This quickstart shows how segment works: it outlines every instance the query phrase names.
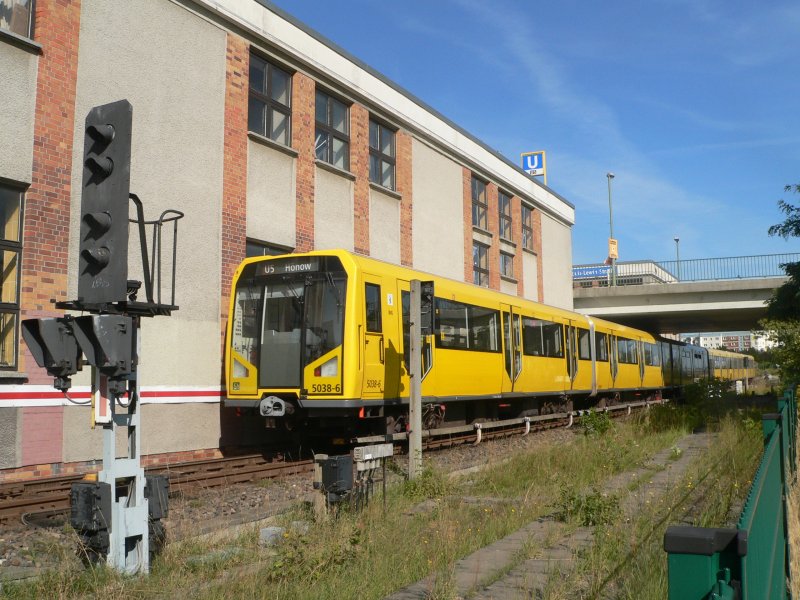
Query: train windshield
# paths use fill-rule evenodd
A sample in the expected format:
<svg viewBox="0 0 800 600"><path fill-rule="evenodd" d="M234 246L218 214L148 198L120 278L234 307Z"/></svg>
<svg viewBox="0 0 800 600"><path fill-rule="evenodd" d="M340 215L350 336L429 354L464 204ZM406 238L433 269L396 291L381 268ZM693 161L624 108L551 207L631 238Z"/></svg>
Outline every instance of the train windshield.
<svg viewBox="0 0 800 600"><path fill-rule="evenodd" d="M232 319L232 349L258 368L258 387L287 388L302 387L302 370L306 366L343 343L345 295L347 276L336 257L297 258L293 257L250 264L244 270L237 283L234 312Z"/></svg>

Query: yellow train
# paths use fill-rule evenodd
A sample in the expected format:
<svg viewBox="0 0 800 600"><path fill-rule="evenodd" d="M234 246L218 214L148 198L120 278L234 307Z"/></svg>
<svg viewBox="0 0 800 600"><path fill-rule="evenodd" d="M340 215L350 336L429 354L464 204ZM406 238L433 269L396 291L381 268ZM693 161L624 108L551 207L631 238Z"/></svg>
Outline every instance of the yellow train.
<svg viewBox="0 0 800 600"><path fill-rule="evenodd" d="M673 395L684 384L709 376L746 380L755 376L753 358L657 338L645 332L453 280L438 277L339 250L249 258L238 267L233 280L225 356L228 406L254 408L273 424L282 419L289 428L298 425L355 432L391 432L403 429L408 407L409 312L411 279L432 280L435 286L435 334L424 339L422 392L426 427L535 414L605 403L625 398L658 399L662 394Z"/></svg>

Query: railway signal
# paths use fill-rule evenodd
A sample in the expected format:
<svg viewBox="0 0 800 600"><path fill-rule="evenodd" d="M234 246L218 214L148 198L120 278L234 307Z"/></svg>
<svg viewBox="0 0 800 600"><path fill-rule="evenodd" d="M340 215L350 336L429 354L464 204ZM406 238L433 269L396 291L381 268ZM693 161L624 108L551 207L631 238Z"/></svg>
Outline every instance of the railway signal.
<svg viewBox="0 0 800 600"><path fill-rule="evenodd" d="M64 392L71 387L71 376L81 369L81 353L76 340L72 333L69 317L53 318L29 319L22 321L22 336L38 365L45 368L54 379L54 387Z"/></svg>
<svg viewBox="0 0 800 600"><path fill-rule="evenodd" d="M78 289L79 302L88 305L125 301L127 292L128 217L130 182L132 108L127 99L93 108L87 116L85 126L83 181L81 205Z"/></svg>
<svg viewBox="0 0 800 600"><path fill-rule="evenodd" d="M22 324L23 336L37 364L54 377L54 386L65 394L71 383L70 377L82 368L82 354L92 367L93 428L97 423L103 427L103 466L96 483L80 484L73 490L72 523L92 551L91 558L104 559L108 566L126 573L148 572L150 555L163 541L163 528L159 519L167 513L165 484L146 482L140 459L141 441L140 385L138 377L138 345L141 317L168 316L174 312L177 223L184 213L167 209L157 221L145 221L142 202L130 191L132 108L127 99L92 108L86 118L78 268L78 299L56 303L56 308L90 313L84 316L25 320ZM135 300L142 281L128 281L129 201L137 205L135 222L138 226L146 301ZM161 303L161 227L171 222L173 227L171 304ZM117 427L127 428L128 452L126 457L116 456ZM145 225L153 225L153 266L149 263ZM157 300L153 293L153 281L159 282Z"/></svg>

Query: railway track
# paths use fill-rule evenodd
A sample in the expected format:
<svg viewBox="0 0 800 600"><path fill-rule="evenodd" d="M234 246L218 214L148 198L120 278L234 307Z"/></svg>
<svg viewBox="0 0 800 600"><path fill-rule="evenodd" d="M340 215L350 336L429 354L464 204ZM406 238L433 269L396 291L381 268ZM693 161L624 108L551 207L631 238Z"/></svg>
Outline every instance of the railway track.
<svg viewBox="0 0 800 600"><path fill-rule="evenodd" d="M164 474L169 476L171 494L183 493L198 488L211 488L313 471L313 460L287 461L270 459L261 454L249 454L241 456L177 463L173 465L145 468L146 474ZM36 514L53 514L70 510L69 494L72 484L84 478L82 473L34 480L13 482L0 485L0 522L6 522Z"/></svg>
<svg viewBox="0 0 800 600"><path fill-rule="evenodd" d="M170 479L170 494L184 493L199 488L211 488L296 474L309 473L313 470L313 460L286 461L272 458L260 453L239 456L186 462L147 468L146 474L166 474ZM63 476L0 484L0 522L6 522L32 515L61 513L70 509L69 494L72 484L84 478L83 473ZM441 449L469 443L476 444L489 439L519 435L560 427L569 427L580 412L536 416L480 423L457 427L426 430L423 434L423 445L426 450ZM392 443L401 445L408 438L406 433L364 437L354 439L355 444ZM645 401L606 408L612 417L618 417L649 406Z"/></svg>

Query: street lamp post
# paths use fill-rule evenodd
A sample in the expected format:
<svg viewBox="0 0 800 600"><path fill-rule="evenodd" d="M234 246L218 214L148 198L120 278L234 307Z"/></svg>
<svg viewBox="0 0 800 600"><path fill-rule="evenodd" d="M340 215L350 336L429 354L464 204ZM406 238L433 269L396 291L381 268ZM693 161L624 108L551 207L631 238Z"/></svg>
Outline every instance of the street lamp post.
<svg viewBox="0 0 800 600"><path fill-rule="evenodd" d="M674 240L676 244L676 267L677 279L679 282L681 278L680 265L680 257L679 246L680 238L676 236Z"/></svg>
<svg viewBox="0 0 800 600"><path fill-rule="evenodd" d="M609 248L610 250L611 240L614 239L613 232L613 212L612 203L611 180L616 176L611 172L607 172L608 190L609 216L609 226L610 230L609 239ZM611 285L616 287L617 281L616 262L616 258L610 256L611 262Z"/></svg>

